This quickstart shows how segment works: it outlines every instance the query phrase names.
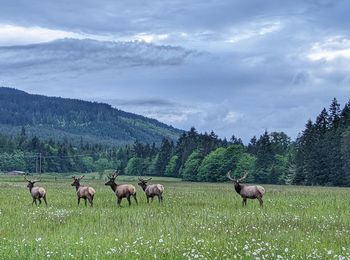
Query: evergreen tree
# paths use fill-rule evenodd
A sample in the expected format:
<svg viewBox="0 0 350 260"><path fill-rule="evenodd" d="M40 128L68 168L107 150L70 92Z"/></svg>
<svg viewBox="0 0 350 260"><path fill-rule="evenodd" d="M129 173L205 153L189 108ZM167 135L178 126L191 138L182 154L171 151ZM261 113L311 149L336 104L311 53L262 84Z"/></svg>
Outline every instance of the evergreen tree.
<svg viewBox="0 0 350 260"><path fill-rule="evenodd" d="M271 183L271 179L269 175L274 161L274 154L272 144L270 140L270 136L266 130L262 136L261 135L256 145L257 147L257 155L255 177L255 181L259 182L260 183Z"/></svg>
<svg viewBox="0 0 350 260"><path fill-rule="evenodd" d="M347 163L344 141L347 126L350 122L347 117L350 110L347 103L341 112L340 107L336 99L333 99L329 109L329 114L324 108L317 117L314 125L309 121L301 136L297 139L295 160L296 166L296 172L294 176L293 183L299 184L320 185L333 185L340 186L349 185L345 164Z"/></svg>
<svg viewBox="0 0 350 260"><path fill-rule="evenodd" d="M168 140L169 139L163 139L158 155L157 160L155 163L155 169L154 169L157 174L162 176L165 174L165 170L168 163L171 157L174 147L173 142Z"/></svg>
<svg viewBox="0 0 350 260"><path fill-rule="evenodd" d="M255 155L257 155L257 140L256 136L253 136L253 138L251 138L250 143L248 145L247 150L250 154Z"/></svg>
<svg viewBox="0 0 350 260"><path fill-rule="evenodd" d="M242 145L243 147L243 140L242 142L241 138L236 138L235 134L234 136L233 134L230 140L231 143L234 144Z"/></svg>

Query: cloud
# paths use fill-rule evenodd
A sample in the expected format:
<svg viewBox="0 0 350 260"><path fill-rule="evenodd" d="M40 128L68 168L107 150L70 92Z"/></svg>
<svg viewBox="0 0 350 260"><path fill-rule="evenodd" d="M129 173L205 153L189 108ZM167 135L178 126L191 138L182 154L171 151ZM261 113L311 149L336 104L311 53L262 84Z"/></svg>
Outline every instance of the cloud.
<svg viewBox="0 0 350 260"><path fill-rule="evenodd" d="M73 38L81 38L82 36L76 33L59 30L55 30L36 26L30 27L25 27L7 24L0 24L0 46L17 45L24 45L32 43L38 43L51 41L57 39L70 37Z"/></svg>
<svg viewBox="0 0 350 260"><path fill-rule="evenodd" d="M278 21L272 21L274 22L266 21L255 21L255 22L247 24L242 25L240 29L235 29L237 28L232 29L232 36L229 36L227 40L226 41L230 43L236 43L244 40L248 40L255 37L261 37L267 34L269 34L278 31L282 29L282 24Z"/></svg>
<svg viewBox="0 0 350 260"><path fill-rule="evenodd" d="M225 121L228 123L234 123L238 121L239 119L243 117L243 115L241 115L241 114L234 111L229 111L224 118L224 122Z"/></svg>
<svg viewBox="0 0 350 260"><path fill-rule="evenodd" d="M91 39L101 41L110 41L119 42L123 41L125 42L136 41L148 43L152 43L163 42L169 38L169 35L165 34L151 34L143 32L135 34L125 35L121 36L110 34L93 34L78 32L59 30L36 26L28 26L28 27L11 24L0 24L0 46L26 45L30 44L43 43L61 39L69 38L74 39ZM178 37L173 32L172 37ZM180 33L180 35L184 35Z"/></svg>
<svg viewBox="0 0 350 260"><path fill-rule="evenodd" d="M235 41L241 37L245 38L252 34L266 34L279 28L278 19L287 16L298 16L308 11L307 15L311 15L312 11L320 9L318 4L301 1L295 1L281 5L271 0L262 2L257 0L247 2L224 0L219 2L215 1L204 1L195 0L190 3L182 0L167 2L156 0L140 4L136 1L118 2L109 0L93 1L86 1L78 0L73 2L63 1L49 1L33 3L21 0L14 0L9 3L3 3L0 12L0 24L9 24L24 28L42 28L76 35L78 38L85 35L89 38L101 37L100 40L122 40L139 39L149 42L161 42L169 44L184 42L202 47L210 42L214 42L223 37L227 40ZM258 23L263 24L257 29ZM250 28L244 29L247 24ZM276 21L271 23L270 19ZM230 34L229 39L225 37Z"/></svg>
<svg viewBox="0 0 350 260"><path fill-rule="evenodd" d="M349 59L350 57L350 40L346 38L339 36L335 37L332 37L327 39L326 41L322 42L315 43L311 49L310 53L308 54L308 58L313 61L325 60L326 61L332 61L336 59L341 58Z"/></svg>
<svg viewBox="0 0 350 260"><path fill-rule="evenodd" d="M165 99L156 99L152 98L146 99L116 99L102 98L104 99L97 99L102 102L108 103L119 109L129 111L149 117L154 118L170 125L179 125L186 124L190 117L197 115L202 112L202 111L193 104L192 105L179 103Z"/></svg>
<svg viewBox="0 0 350 260"><path fill-rule="evenodd" d="M149 43L163 41L169 37L167 34L151 34L143 33L139 33L130 38L135 38L133 39L137 40L146 41L144 42Z"/></svg>
<svg viewBox="0 0 350 260"><path fill-rule="evenodd" d="M158 46L141 42L104 42L92 40L84 40L64 39L51 42L24 46L4 47L0 47L0 75L4 76L20 69L22 76L30 77L38 73L43 74L51 74L56 75L60 73L65 73L68 75L77 75L88 72L86 71L113 70L129 67L136 67L171 66L184 63L192 55L197 55L195 51L187 50L180 47L162 46Z"/></svg>
<svg viewBox="0 0 350 260"><path fill-rule="evenodd" d="M111 103L117 106L125 106L146 107L150 106L161 107L171 107L175 106L175 103L171 101L163 99L157 99L153 98L149 99L135 99L131 100L115 99L111 99L106 98L102 99L99 99L100 101L105 102Z"/></svg>

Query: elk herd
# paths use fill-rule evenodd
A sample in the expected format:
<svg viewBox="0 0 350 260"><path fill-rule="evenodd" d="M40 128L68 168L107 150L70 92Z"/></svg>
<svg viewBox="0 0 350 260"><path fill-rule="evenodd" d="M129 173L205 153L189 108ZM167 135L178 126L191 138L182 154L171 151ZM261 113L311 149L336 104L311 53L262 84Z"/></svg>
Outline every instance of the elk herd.
<svg viewBox="0 0 350 260"><path fill-rule="evenodd" d="M247 177L248 173L245 171L244 175L238 179L231 177L231 170L227 174L228 179L232 181L236 192L243 198L242 205L247 206L247 199L257 199L259 202L261 207L263 206L263 202L262 198L265 190L261 185L245 185L240 183ZM137 192L135 186L128 184L120 184L116 183L116 179L119 174L117 171L113 174L107 176L108 180L105 184L106 186L110 186L117 199L117 205L120 206L123 198L127 198L129 206L131 206L131 196L138 205L138 201L136 196ZM153 202L154 197L157 197L160 204L162 205L164 188L162 184L147 184L153 178L145 179L139 178L139 182L138 184L142 189L146 195L147 203L149 203L149 198ZM80 199L84 199L86 207L88 201L92 208L95 193L95 189L91 187L81 185L79 181L84 178L84 174L80 177L73 176L73 183L70 185L75 187L79 207ZM28 187L33 200L32 205L35 203L37 206L37 199L39 202L39 206L41 203L41 199L43 199L47 207L46 194L46 190L41 187L34 187L34 184L42 179L31 181L24 177L28 183L27 186Z"/></svg>

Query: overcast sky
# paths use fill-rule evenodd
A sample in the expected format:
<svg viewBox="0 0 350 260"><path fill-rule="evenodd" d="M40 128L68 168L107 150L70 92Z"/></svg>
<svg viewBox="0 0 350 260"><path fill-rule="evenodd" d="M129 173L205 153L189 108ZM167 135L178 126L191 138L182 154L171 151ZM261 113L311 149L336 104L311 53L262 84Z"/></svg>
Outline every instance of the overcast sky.
<svg viewBox="0 0 350 260"><path fill-rule="evenodd" d="M198 0L108 1L104 0L86 1L39 1L13 0L0 2L0 85L19 89L34 93L106 102L120 109L154 118L187 131L193 125L201 132L214 130L220 137L240 136L247 144L252 136L262 134L264 130L273 131L284 131L294 139L303 129L308 118L314 119L323 107L328 107L335 96L342 105L350 99L350 1L309 1L225 1Z"/></svg>

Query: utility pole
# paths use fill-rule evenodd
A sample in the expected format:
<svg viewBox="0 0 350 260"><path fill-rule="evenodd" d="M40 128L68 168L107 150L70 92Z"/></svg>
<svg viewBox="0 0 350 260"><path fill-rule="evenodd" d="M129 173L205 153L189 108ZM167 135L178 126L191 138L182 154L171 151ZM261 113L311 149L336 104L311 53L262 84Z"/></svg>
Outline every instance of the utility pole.
<svg viewBox="0 0 350 260"><path fill-rule="evenodd" d="M39 157L39 173L41 176L42 170L42 155L40 152Z"/></svg>
<svg viewBox="0 0 350 260"><path fill-rule="evenodd" d="M36 173L38 173L38 154L36 157Z"/></svg>

